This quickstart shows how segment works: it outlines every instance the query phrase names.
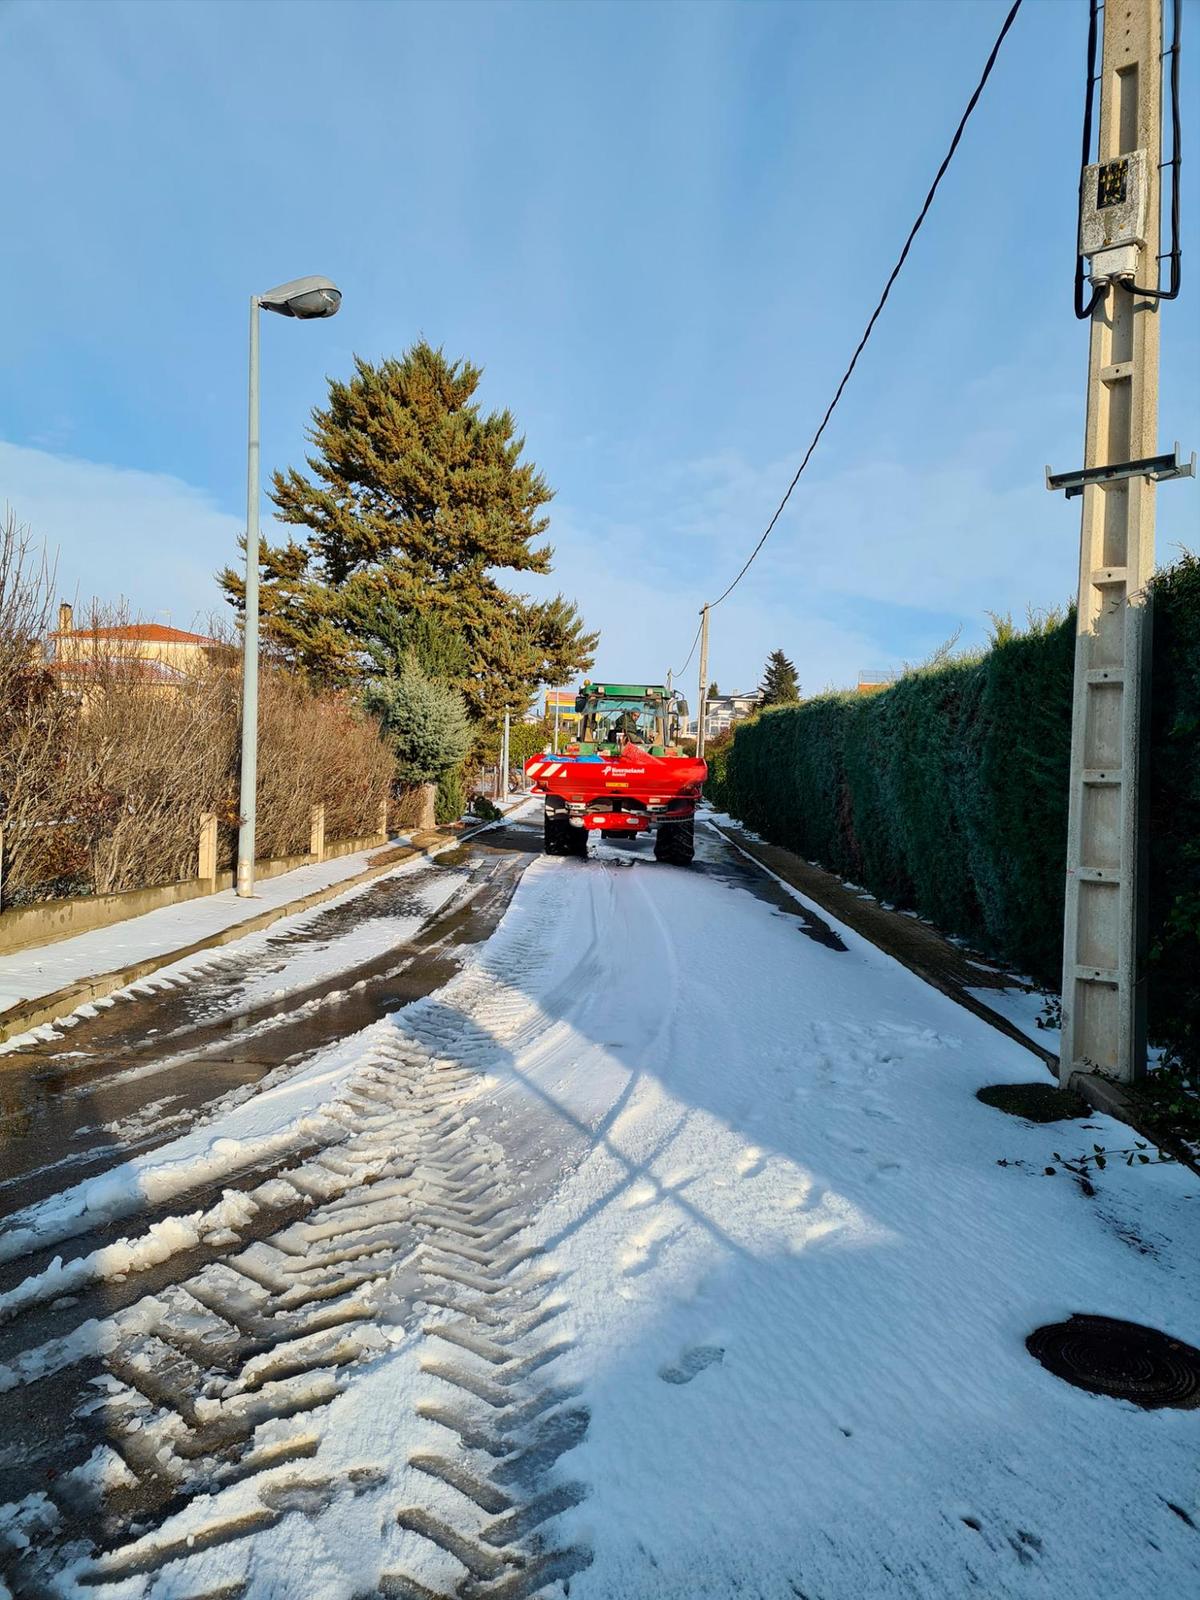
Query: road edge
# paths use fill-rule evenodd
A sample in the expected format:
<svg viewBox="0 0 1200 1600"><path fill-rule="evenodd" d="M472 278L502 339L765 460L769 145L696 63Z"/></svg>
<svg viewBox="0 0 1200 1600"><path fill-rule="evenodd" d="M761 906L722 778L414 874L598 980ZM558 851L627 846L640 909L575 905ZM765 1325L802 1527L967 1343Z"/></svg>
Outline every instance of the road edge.
<svg viewBox="0 0 1200 1600"><path fill-rule="evenodd" d="M856 919L852 906L834 903L820 893L820 885L809 880L799 881L780 872L785 863L777 860L772 864L760 858L751 839L737 837L709 817L706 822L726 841L766 872L781 878L793 890L895 960L928 984L1038 1057L1052 1075L1057 1076L1058 1057L1025 1033L1008 1018L932 967L915 959L901 944L886 942L879 937L881 907L873 901L874 916L870 927L863 925L866 919ZM809 865L801 857L781 846L769 845L775 857L792 857L798 864Z"/></svg>
<svg viewBox="0 0 1200 1600"><path fill-rule="evenodd" d="M264 911L256 916L221 929L188 944L140 960L111 971L76 980L63 988L0 1011L0 1044L45 1023L51 1023L90 1001L101 999L173 963L208 949L218 948L265 929L284 917L317 907L417 859L434 857L500 825L493 822L455 834L414 834L412 847L380 845L376 854L387 851L392 859L337 882ZM4 1063L0 1054L0 1071Z"/></svg>
<svg viewBox="0 0 1200 1600"><path fill-rule="evenodd" d="M878 937L881 921L877 904L869 927L854 918L852 906L831 903L820 891L820 884L806 876L798 882L778 870L787 864L778 857L790 857L804 866L803 858L781 846L770 845L774 862L762 861L755 849L755 841L734 834L708 817L708 825L745 857L892 958L922 980L1034 1054L1057 1080L1059 1057L1028 1036L1008 1018L988 1006L985 1001L916 959L900 945L893 946ZM1185 1141L1166 1130L1154 1128L1141 1105L1122 1085L1098 1073L1080 1071L1072 1074L1069 1087L1097 1111L1115 1118L1185 1166L1200 1174L1200 1164Z"/></svg>

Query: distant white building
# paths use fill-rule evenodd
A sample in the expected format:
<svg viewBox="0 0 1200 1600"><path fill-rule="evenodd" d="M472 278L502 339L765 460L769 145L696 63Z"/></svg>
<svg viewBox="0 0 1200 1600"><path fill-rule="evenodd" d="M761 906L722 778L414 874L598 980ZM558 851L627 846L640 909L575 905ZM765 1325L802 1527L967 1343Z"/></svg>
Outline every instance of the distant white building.
<svg viewBox="0 0 1200 1600"><path fill-rule="evenodd" d="M761 691L757 689L747 693L709 696L705 704L705 739L709 740L752 715L760 703ZM694 719L690 722L688 732L694 735L696 730Z"/></svg>

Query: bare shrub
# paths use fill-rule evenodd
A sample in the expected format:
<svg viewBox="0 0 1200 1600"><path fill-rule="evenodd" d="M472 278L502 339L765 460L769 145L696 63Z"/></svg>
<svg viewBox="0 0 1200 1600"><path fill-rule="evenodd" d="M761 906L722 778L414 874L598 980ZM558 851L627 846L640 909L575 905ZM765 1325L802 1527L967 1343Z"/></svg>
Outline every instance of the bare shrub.
<svg viewBox="0 0 1200 1600"><path fill-rule="evenodd" d="M275 670L263 674L260 693L257 848L260 855L287 856L308 850L312 806L324 802L326 836L330 841L361 836L376 830L381 803L389 793L393 775L393 759L380 737L379 723L356 708L348 694L317 691L293 674Z"/></svg>
<svg viewBox="0 0 1200 1600"><path fill-rule="evenodd" d="M87 871L78 841L51 824L70 813L62 756L63 740L75 717L71 706L65 703L43 658L42 642L51 618L55 570L27 527L18 524L11 510L7 510L0 531L0 825L4 830L5 899L18 899L40 881L74 885Z"/></svg>
<svg viewBox="0 0 1200 1600"><path fill-rule="evenodd" d="M4 903L9 905L74 893L109 893L194 877L200 814L218 814L221 865L232 864L238 818L241 673L236 645L226 636L211 650L185 664L154 662L131 651L124 612L94 608L86 621L58 639L52 656L43 647L52 612L54 574L28 533L9 515L0 527L0 825L4 830ZM393 780L393 761L376 723L343 694L318 692L294 676L268 667L261 684L257 853L262 857L307 853L312 806L323 801L329 842L373 832Z"/></svg>
<svg viewBox="0 0 1200 1600"><path fill-rule="evenodd" d="M71 750L73 807L86 833L94 891L104 893L177 881L195 875L199 815L213 810L228 823L236 816L235 802L237 675L227 667L205 661L166 677L101 643L95 650Z"/></svg>

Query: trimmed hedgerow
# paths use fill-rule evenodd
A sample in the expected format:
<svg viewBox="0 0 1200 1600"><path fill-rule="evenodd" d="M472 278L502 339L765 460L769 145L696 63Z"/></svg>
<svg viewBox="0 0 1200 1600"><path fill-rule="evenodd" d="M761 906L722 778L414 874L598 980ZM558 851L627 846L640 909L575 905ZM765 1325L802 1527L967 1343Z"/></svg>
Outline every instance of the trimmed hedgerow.
<svg viewBox="0 0 1200 1600"><path fill-rule="evenodd" d="M1075 618L1069 614L1032 624L1024 633L997 619L991 648L974 656L935 662L870 695L835 694L767 711L737 728L732 742L713 754L707 792L713 802L763 835L972 941L1010 965L1056 988L1060 979ZM1189 556L1155 580L1155 682L1151 770L1151 1027L1181 1058L1194 1060L1200 1045L1200 589L1200 563Z"/></svg>
<svg viewBox="0 0 1200 1600"><path fill-rule="evenodd" d="M1194 1077L1200 1070L1200 558L1186 554L1177 564L1158 575L1153 583L1154 688L1150 737L1150 855L1149 900L1150 919L1149 1008L1152 1034L1169 1043L1176 1058Z"/></svg>

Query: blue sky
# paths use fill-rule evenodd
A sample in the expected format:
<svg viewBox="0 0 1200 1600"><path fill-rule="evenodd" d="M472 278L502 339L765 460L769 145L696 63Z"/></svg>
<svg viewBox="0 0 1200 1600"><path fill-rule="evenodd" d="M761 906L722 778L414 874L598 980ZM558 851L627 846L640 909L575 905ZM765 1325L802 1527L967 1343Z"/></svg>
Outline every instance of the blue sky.
<svg viewBox="0 0 1200 1600"><path fill-rule="evenodd" d="M999 0L802 0L798 3L371 4L0 0L0 76L8 131L0 155L5 218L0 498L58 550L63 594L127 600L144 615L185 626L221 605L212 577L244 526L245 348L248 295L308 271L330 274L345 294L336 320L306 325L266 317L263 329L263 468L300 462L308 413L357 353L377 360L421 335L485 366L484 402L511 406L552 486L553 579L603 632L600 672L655 679L685 656L700 604L723 589L768 520L848 358L979 72L1006 8ZM794 657L807 692L925 656L961 626L964 644L985 633L988 613L1062 604L1075 588L1078 510L1042 487L1042 468L1080 465L1086 332L1070 312L1086 8L1083 0L1027 0L950 174L834 423L752 574L714 617L710 672L727 689L752 685L775 645ZM1185 298L1163 311L1162 440L1200 446L1200 253L1194 162L1185 166ZM1200 495L1186 482L1159 492L1159 550L1196 542ZM1184 56L1187 104L1197 105L1196 47ZM1186 0L1185 38L1197 39L1200 4Z"/></svg>

